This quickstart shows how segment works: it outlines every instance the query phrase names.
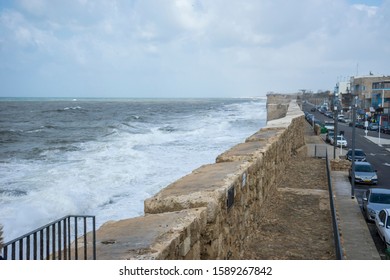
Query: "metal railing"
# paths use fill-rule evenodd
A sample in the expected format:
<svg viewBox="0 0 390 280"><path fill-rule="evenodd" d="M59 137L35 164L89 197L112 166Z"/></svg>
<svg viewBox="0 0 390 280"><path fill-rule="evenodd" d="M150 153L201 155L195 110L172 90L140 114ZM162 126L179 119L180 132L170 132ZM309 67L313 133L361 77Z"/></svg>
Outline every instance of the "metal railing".
<svg viewBox="0 0 390 280"><path fill-rule="evenodd" d="M340 238L340 234L337 219L336 211L333 196L331 177L329 159L328 155L328 151L326 148L326 167L328 183L329 195L330 203L330 207L332 218L333 234L336 253L336 257L339 261L343 259L343 251L341 245Z"/></svg>
<svg viewBox="0 0 390 280"><path fill-rule="evenodd" d="M64 217L39 228L22 236L4 244L2 252L2 257L7 260L78 260L80 257L85 260L90 259L96 260L96 225L95 216L77 215L69 215Z"/></svg>

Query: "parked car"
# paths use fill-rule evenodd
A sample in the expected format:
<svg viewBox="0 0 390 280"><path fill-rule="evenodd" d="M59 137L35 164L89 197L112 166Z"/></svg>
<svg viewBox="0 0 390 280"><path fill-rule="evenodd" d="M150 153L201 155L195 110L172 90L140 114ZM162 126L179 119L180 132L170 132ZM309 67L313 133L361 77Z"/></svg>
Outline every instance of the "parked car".
<svg viewBox="0 0 390 280"><path fill-rule="evenodd" d="M340 122L346 123L346 121L343 115L339 115L341 116L338 116L337 120Z"/></svg>
<svg viewBox="0 0 390 280"><path fill-rule="evenodd" d="M312 122L312 118L315 116L313 114L309 113L307 114L306 115L306 120L310 122L311 120Z"/></svg>
<svg viewBox="0 0 390 280"><path fill-rule="evenodd" d="M334 137L334 130L328 130L327 132L325 141L328 143L330 143L330 139Z"/></svg>
<svg viewBox="0 0 390 280"><path fill-rule="evenodd" d="M380 129L382 133L389 134L390 134L390 125L388 124L386 125L382 125Z"/></svg>
<svg viewBox="0 0 390 280"><path fill-rule="evenodd" d="M333 112L329 111L327 111L327 113L326 111L324 115L328 117L329 118L333 118Z"/></svg>
<svg viewBox="0 0 390 280"><path fill-rule="evenodd" d="M363 129L365 128L364 123L365 122L356 122L355 125L355 127ZM350 126L354 125L352 124L352 122Z"/></svg>
<svg viewBox="0 0 390 280"><path fill-rule="evenodd" d="M379 131L379 124L375 123L370 123L367 128L367 130L372 131Z"/></svg>
<svg viewBox="0 0 390 280"><path fill-rule="evenodd" d="M344 123L348 123L348 124L352 122L352 120L348 118L344 118Z"/></svg>
<svg viewBox="0 0 390 280"><path fill-rule="evenodd" d="M365 152L361 149L355 149L354 158L355 161L366 161L366 156ZM352 149L349 149L346 155L346 158L350 161L352 161L352 155L353 157Z"/></svg>
<svg viewBox="0 0 390 280"><path fill-rule="evenodd" d="M331 137L330 138L330 144L333 145L334 145L334 141L336 141L336 145L336 146L341 147L347 147L348 145L347 141L344 137L343 135L337 135L337 137ZM334 139L336 138L336 140Z"/></svg>
<svg viewBox="0 0 390 280"><path fill-rule="evenodd" d="M324 125L327 130L334 130L334 122L332 121L325 121L325 124Z"/></svg>
<svg viewBox="0 0 390 280"><path fill-rule="evenodd" d="M315 112L316 110L316 108L314 106L312 109L311 107L311 112Z"/></svg>
<svg viewBox="0 0 390 280"><path fill-rule="evenodd" d="M390 248L390 208L388 209L384 209L380 210L375 219L375 223L377 231L380 237L384 243L386 248Z"/></svg>
<svg viewBox="0 0 390 280"><path fill-rule="evenodd" d="M375 221L376 214L381 210L385 208L390 208L390 189L376 188L371 188L364 192L363 197L363 212L367 221Z"/></svg>
<svg viewBox="0 0 390 280"><path fill-rule="evenodd" d="M349 177L352 181L353 173L355 176L355 183L366 184L376 184L378 183L378 179L377 172L369 162L355 162L354 165L354 171L352 171L352 166L350 167L349 172Z"/></svg>

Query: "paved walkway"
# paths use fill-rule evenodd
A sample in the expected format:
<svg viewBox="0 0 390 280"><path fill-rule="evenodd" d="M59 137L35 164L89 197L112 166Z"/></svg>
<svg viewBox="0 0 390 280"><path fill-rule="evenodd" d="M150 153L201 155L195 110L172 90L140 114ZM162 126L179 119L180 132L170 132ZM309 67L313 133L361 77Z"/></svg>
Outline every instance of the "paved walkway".
<svg viewBox="0 0 390 280"><path fill-rule="evenodd" d="M351 197L351 185L348 178L348 173L344 171L332 171L331 173L336 209L338 216L338 220L342 246L344 251L344 257L348 260L379 260L381 259L377 250L366 222L363 216L359 205L357 199Z"/></svg>
<svg viewBox="0 0 390 280"><path fill-rule="evenodd" d="M331 174L336 210L338 218L339 229L341 237L341 241L344 254L344 259L349 260L381 260L380 256L377 250L356 198L351 198L351 185L348 178L348 172L344 171L332 171ZM315 135L310 125L308 125L306 129L306 141L308 156L325 157L326 149L330 158L333 158L333 147L324 143L324 140L319 136ZM339 154L339 151L336 152L336 158Z"/></svg>

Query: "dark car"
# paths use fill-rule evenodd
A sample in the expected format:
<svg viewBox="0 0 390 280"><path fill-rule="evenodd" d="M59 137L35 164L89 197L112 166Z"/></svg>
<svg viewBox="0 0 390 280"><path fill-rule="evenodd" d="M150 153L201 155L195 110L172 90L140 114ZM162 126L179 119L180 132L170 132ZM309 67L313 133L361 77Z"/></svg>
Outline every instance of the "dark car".
<svg viewBox="0 0 390 280"><path fill-rule="evenodd" d="M390 190L388 189L376 188L371 188L366 191L363 195L363 211L367 220L370 221L374 221L375 219L376 213L380 211L381 209L388 208L390 207Z"/></svg>
<svg viewBox="0 0 390 280"><path fill-rule="evenodd" d="M365 128L364 123L365 122L356 122L355 125L355 127L364 129Z"/></svg>
<svg viewBox="0 0 390 280"><path fill-rule="evenodd" d="M355 156L354 160L357 161L366 161L366 155L362 149L355 149L355 153L354 156ZM346 158L350 161L352 161L352 157L353 153L352 154L352 149L349 149L346 155Z"/></svg>
<svg viewBox="0 0 390 280"><path fill-rule="evenodd" d="M388 124L386 125L382 125L380 129L382 133L389 134L390 134L390 125Z"/></svg>
<svg viewBox="0 0 390 280"><path fill-rule="evenodd" d="M354 165L354 170L352 170L352 166L350 167L349 172L349 177L352 181L352 177L354 174L355 179L355 183L364 184L376 184L378 183L378 179L377 172L369 162L355 162Z"/></svg>

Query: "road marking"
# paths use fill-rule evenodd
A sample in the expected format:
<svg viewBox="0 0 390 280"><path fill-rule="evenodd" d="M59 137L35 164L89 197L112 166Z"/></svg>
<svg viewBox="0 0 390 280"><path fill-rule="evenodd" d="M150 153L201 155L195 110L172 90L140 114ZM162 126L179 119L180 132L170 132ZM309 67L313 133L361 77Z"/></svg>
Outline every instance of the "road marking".
<svg viewBox="0 0 390 280"><path fill-rule="evenodd" d="M390 166L390 164L388 163L384 163L385 166Z"/></svg>

